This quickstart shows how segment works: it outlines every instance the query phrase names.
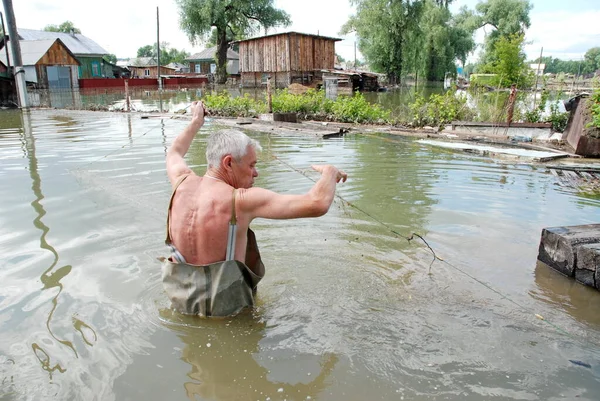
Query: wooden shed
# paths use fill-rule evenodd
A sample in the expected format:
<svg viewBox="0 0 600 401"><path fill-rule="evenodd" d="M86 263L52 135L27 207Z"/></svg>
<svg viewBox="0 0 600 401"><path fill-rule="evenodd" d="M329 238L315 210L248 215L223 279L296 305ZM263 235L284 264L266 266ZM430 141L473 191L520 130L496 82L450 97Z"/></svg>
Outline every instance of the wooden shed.
<svg viewBox="0 0 600 401"><path fill-rule="evenodd" d="M157 62L156 58L152 57L137 57L139 58L132 59L127 63L127 67L131 73L131 78L145 78L158 79L158 71ZM175 69L162 65L161 64L160 70L161 76L171 75L175 73Z"/></svg>
<svg viewBox="0 0 600 401"><path fill-rule="evenodd" d="M283 88L295 83L306 85L316 85L322 83L322 70L334 69L335 57L335 42L342 39L294 32L287 32L238 41L239 46L240 70L242 86L247 87L256 87L266 83L267 76L271 77L272 84L276 87Z"/></svg>
<svg viewBox="0 0 600 401"><path fill-rule="evenodd" d="M50 40L23 40L19 41L21 49L22 60L25 72L25 77L27 82L35 84L38 88L63 89L70 89L77 86L78 67L80 64L73 54L63 43L60 39L54 39ZM0 51L0 61L6 64L5 56ZM8 44L10 48L11 41L9 39Z"/></svg>

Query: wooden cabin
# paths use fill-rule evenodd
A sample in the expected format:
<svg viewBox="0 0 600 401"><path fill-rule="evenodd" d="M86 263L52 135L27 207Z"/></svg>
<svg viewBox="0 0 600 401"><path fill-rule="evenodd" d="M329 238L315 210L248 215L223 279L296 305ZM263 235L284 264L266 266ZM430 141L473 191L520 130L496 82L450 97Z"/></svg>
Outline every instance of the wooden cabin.
<svg viewBox="0 0 600 401"><path fill-rule="evenodd" d="M137 57L139 58L132 59L127 63L127 67L129 70L132 78L147 78L158 79L158 71L157 62L156 58L152 57ZM175 69L165 66L161 66L160 72L162 76L175 74Z"/></svg>
<svg viewBox="0 0 600 401"><path fill-rule="evenodd" d="M50 40L23 40L19 41L23 65L25 72L25 78L27 82L32 84L39 88L60 89L69 89L78 87L78 68L80 63L60 39L52 39ZM7 61L3 51L0 54L0 61L6 65ZM10 39L7 44L10 48Z"/></svg>
<svg viewBox="0 0 600 401"><path fill-rule="evenodd" d="M107 51L91 39L81 34L72 33L52 32L18 28L19 40L32 41L50 40L53 41L59 39L68 50L74 55L77 60L79 65L77 78L101 78L107 76L112 77L112 69L110 74L104 75L103 68L104 63L103 56L108 55Z"/></svg>
<svg viewBox="0 0 600 401"><path fill-rule="evenodd" d="M323 70L333 70L335 62L335 42L342 39L294 32L287 32L238 41L239 48L241 83L245 87L256 87L265 84L267 76L271 76L271 82L274 87L283 88L287 87L293 83L312 86L322 84Z"/></svg>

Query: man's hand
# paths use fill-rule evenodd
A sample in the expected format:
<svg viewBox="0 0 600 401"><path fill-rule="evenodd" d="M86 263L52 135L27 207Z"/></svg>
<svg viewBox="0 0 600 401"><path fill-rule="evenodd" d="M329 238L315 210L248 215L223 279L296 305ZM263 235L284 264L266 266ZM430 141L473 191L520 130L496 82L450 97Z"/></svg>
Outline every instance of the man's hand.
<svg viewBox="0 0 600 401"><path fill-rule="evenodd" d="M324 174L329 173L335 176L336 178L336 182L339 183L341 179L345 183L348 177L347 174L343 171L338 169L335 167L331 165L312 165L311 167L316 171L317 171L323 175Z"/></svg>
<svg viewBox="0 0 600 401"><path fill-rule="evenodd" d="M192 122L192 124L194 124L200 127L204 124L204 118L206 114L207 114L206 109L202 101L194 101L191 106Z"/></svg>

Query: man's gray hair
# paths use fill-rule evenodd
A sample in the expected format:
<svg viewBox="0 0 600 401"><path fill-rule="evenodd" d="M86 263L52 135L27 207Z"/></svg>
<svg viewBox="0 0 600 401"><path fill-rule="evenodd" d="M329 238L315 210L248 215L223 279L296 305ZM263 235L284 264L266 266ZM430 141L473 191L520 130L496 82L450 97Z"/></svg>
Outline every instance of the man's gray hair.
<svg viewBox="0 0 600 401"><path fill-rule="evenodd" d="M206 152L206 156L209 167L219 168L222 158L229 154L237 161L247 154L249 147L253 147L257 152L263 150L259 143L242 132L237 130L227 129L225 130L220 130L211 134L208 139Z"/></svg>

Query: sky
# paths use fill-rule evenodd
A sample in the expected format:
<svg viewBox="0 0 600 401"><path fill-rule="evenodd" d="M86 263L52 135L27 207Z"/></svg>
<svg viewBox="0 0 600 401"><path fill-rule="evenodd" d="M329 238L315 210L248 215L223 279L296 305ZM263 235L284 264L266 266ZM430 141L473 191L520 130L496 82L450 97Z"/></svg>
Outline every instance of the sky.
<svg viewBox="0 0 600 401"><path fill-rule="evenodd" d="M118 58L136 57L138 48L156 42L156 7L159 6L160 20L160 41L168 42L170 46L193 53L204 49L203 43L192 44L179 27L178 7L175 0L163 0L154 4L150 1L140 2L136 1L108 0L84 6L76 0L12 0L18 28L40 29L49 24L57 25L69 19L87 36L111 53L116 54ZM544 56L549 55L563 59L581 59L587 49L600 45L600 0L532 0L534 7L530 14L531 26L526 35L527 44L525 49L529 59L538 57L542 46ZM336 43L336 52L346 59L353 60L355 52L355 37L351 35L342 36L338 34L341 27L355 11L348 0L274 0L275 6L284 10L291 16L292 24L286 28L269 29L269 33L292 31L338 37L344 40ZM452 11L456 11L462 6L474 8L479 0L455 0L451 6ZM476 40L481 43L485 34L485 28L476 33ZM475 61L477 56L476 52L468 60ZM363 58L358 50L357 58Z"/></svg>

